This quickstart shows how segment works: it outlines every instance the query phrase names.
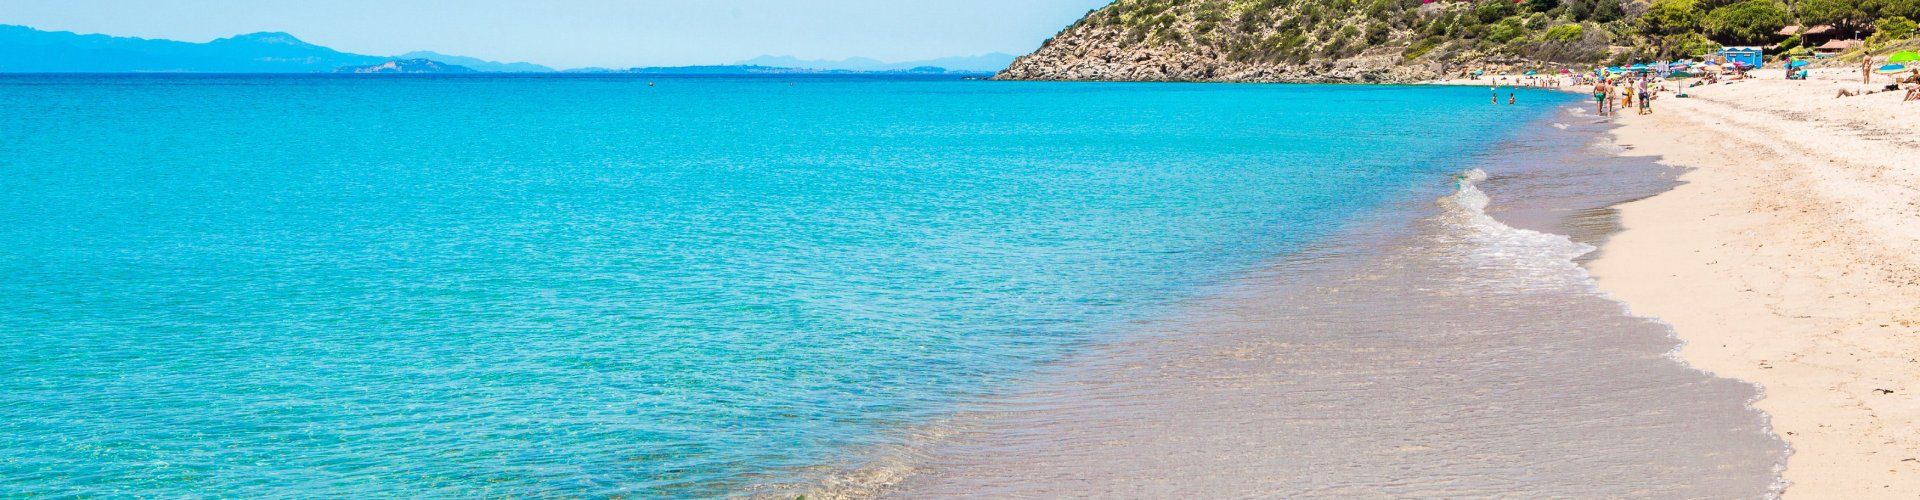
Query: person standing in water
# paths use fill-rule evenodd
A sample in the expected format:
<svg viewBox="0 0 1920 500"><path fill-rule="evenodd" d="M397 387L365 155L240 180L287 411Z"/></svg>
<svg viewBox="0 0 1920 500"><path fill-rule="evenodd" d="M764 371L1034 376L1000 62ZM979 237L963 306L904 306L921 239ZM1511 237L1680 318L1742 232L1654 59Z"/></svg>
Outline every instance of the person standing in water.
<svg viewBox="0 0 1920 500"><path fill-rule="evenodd" d="M1509 91L1509 99L1508 104L1511 105L1516 104L1515 92Z"/></svg>

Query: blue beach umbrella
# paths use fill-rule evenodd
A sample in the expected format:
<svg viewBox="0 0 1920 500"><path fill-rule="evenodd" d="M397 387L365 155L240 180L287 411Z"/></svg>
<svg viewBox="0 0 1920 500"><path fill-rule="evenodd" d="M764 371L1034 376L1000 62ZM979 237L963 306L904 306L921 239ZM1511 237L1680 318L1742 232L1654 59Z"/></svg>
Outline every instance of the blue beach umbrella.
<svg viewBox="0 0 1920 500"><path fill-rule="evenodd" d="M1885 64L1874 71L1881 74L1893 74L1908 71L1908 67L1903 64Z"/></svg>
<svg viewBox="0 0 1920 500"><path fill-rule="evenodd" d="M1635 64L1629 68L1630 70L1643 73L1648 71L1649 67L1644 64Z"/></svg>
<svg viewBox="0 0 1920 500"><path fill-rule="evenodd" d="M1796 68L1807 66L1809 64L1808 61L1802 60L1794 60L1787 63L1787 68L1791 69Z"/></svg>

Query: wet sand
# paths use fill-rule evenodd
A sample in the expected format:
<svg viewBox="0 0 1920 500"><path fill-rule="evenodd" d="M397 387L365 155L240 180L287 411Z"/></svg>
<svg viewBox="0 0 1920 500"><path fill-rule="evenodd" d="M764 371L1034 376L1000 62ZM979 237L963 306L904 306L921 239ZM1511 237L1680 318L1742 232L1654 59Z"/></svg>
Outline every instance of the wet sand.
<svg viewBox="0 0 1920 500"><path fill-rule="evenodd" d="M1290 255L1224 293L1163 322L1142 326L1149 334L1077 357L1017 397L999 400L948 425L954 434L879 475L883 484L847 493L905 497L1163 497L1170 496L1386 497L1536 496L1559 497L1760 497L1774 493L1785 447L1750 403L1759 393L1753 384L1705 374L1670 356L1679 344L1667 324L1634 315L1598 290L1579 262L1621 225L1610 206L1671 188L1674 172L1643 159L1626 161L1598 137L1608 125L1590 116L1568 111L1481 160L1484 175L1469 176L1452 195L1440 190L1311 251Z"/></svg>

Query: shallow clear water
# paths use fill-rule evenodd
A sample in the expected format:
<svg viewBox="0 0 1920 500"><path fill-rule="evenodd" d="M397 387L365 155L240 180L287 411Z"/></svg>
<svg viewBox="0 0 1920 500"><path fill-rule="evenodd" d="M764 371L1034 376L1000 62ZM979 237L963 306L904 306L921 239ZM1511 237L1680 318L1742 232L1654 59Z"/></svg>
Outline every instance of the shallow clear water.
<svg viewBox="0 0 1920 500"><path fill-rule="evenodd" d="M1138 327L1142 334L1073 355L1016 394L993 398L945 425L946 436L829 489L912 498L981 497L1006 498L1775 498L1787 449L1751 403L1759 388L1694 370L1668 355L1680 344L1667 325L1635 315L1598 291L1578 261L1614 229L1609 205L1657 193L1671 185L1671 172L1645 158L1622 159L1588 144L1606 124L1572 113L1556 115L1490 150L1453 193L1378 211L1369 222L1280 258L1222 291Z"/></svg>
<svg viewBox="0 0 1920 500"><path fill-rule="evenodd" d="M1521 106L1486 106L1484 88L1015 83L853 78L648 79L588 77L355 78L319 76L0 76L0 477L11 491L30 494L563 495L709 495L808 479L811 469L861 466L861 450L901 440L899 430L948 416L963 403L1014 389L1037 366L1120 335L1392 204L1442 191L1469 155L1570 97L1524 93Z"/></svg>

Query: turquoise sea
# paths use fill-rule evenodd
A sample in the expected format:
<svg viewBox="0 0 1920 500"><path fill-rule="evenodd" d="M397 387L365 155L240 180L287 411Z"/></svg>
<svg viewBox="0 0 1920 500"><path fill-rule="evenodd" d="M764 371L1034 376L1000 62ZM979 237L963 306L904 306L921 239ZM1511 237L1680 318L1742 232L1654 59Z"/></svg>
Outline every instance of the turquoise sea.
<svg viewBox="0 0 1920 500"><path fill-rule="evenodd" d="M803 479L823 468L858 467L863 450L910 440L911 430L1013 386L1050 361L1121 335L1136 325L1394 204L1444 195L1475 153L1575 97L1522 91L1520 105L1488 105L1486 88L977 82L937 78L789 77L726 78L0 75L0 455L0 491L31 496L713 496Z"/></svg>

